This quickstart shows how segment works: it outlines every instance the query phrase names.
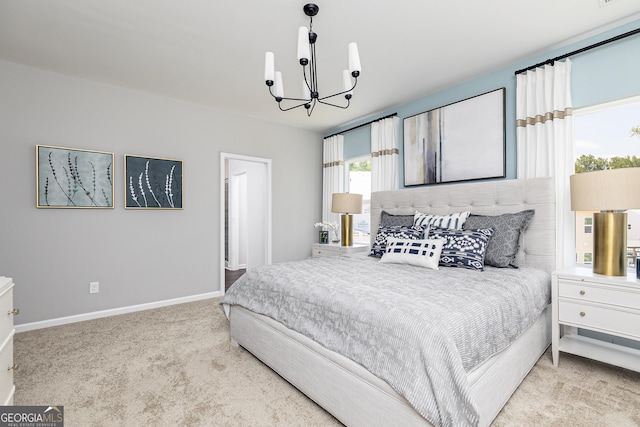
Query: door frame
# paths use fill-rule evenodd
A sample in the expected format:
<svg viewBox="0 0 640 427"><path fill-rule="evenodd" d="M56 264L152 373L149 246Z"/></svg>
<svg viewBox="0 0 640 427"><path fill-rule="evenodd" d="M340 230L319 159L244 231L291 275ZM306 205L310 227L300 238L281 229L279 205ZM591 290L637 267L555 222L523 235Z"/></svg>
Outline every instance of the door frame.
<svg viewBox="0 0 640 427"><path fill-rule="evenodd" d="M226 160L236 160L261 163L266 166L266 215L265 244L266 264L272 264L272 163L271 159L221 152L220 161L220 252L219 256L220 266L220 272L219 276L220 284L220 294L225 295L225 196Z"/></svg>

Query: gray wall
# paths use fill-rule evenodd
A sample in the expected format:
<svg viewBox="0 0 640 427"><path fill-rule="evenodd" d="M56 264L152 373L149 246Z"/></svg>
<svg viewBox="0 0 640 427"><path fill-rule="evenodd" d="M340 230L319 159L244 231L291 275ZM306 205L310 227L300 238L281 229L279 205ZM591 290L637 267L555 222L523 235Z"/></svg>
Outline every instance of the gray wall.
<svg viewBox="0 0 640 427"><path fill-rule="evenodd" d="M15 323L21 324L219 291L220 263L220 153L225 152L273 159L273 262L305 258L310 255L310 245L317 236L313 224L320 219L322 145L321 134L290 128L219 110L83 80L7 62L0 61L0 189L1 201L0 246L0 275L13 277L16 284L14 302L22 311ZM115 209L36 209L35 204L35 144L114 152ZM124 210L123 154L180 159L184 161L184 209L173 211ZM88 294L89 281L100 281L100 293Z"/></svg>

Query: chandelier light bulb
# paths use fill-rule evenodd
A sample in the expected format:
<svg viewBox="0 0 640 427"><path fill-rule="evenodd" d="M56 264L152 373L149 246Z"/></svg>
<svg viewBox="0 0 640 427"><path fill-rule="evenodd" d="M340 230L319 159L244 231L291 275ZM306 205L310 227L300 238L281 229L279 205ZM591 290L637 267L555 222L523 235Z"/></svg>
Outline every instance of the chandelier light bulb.
<svg viewBox="0 0 640 427"><path fill-rule="evenodd" d="M305 100L311 100L311 96L309 88L306 81L304 80L302 80L302 98Z"/></svg>
<svg viewBox="0 0 640 427"><path fill-rule="evenodd" d="M348 44L349 60L349 70L353 76L353 72L361 73L361 66L359 54L357 44L354 42Z"/></svg>
<svg viewBox="0 0 640 427"><path fill-rule="evenodd" d="M343 91L348 93L344 94L347 95L352 95L352 91L351 90L352 86L351 77L349 70L343 70Z"/></svg>
<svg viewBox="0 0 640 427"><path fill-rule="evenodd" d="M274 56L273 52L266 52L265 57L265 73L264 77L265 81L269 81L273 82L275 77Z"/></svg>
<svg viewBox="0 0 640 427"><path fill-rule="evenodd" d="M305 65L308 64L310 58L309 35L309 30L303 26L298 29L298 41L297 58L301 65Z"/></svg>
<svg viewBox="0 0 640 427"><path fill-rule="evenodd" d="M276 70L275 75L275 96L278 98L284 98L284 91L283 84L282 73Z"/></svg>

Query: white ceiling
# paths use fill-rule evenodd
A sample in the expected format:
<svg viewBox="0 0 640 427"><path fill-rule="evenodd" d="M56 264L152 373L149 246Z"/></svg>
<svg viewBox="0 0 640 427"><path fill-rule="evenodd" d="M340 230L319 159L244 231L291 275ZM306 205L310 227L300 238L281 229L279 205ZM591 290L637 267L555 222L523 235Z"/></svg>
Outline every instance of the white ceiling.
<svg viewBox="0 0 640 427"><path fill-rule="evenodd" d="M292 126L323 131L428 95L484 74L518 63L534 55L627 22L640 18L640 0L616 0L602 8L598 0L499 0L485 1L469 0L317 1L320 10L313 23L317 35L318 74L322 93L341 91L341 71L347 67L347 43L358 42L363 71L349 109L345 110L319 105L309 118L303 108L280 113L263 80L265 51L274 51L277 68L283 72L286 96L301 96L301 71L296 59L297 28L309 23L301 8L307 1L275 0L218 1L214 0L0 0L0 58L81 78L201 104L218 107Z"/></svg>

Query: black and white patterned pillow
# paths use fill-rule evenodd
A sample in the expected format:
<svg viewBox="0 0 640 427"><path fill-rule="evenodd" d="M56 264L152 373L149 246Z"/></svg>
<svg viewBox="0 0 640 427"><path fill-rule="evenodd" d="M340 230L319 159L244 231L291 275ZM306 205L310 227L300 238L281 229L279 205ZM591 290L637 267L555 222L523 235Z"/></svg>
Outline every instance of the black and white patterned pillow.
<svg viewBox="0 0 640 427"><path fill-rule="evenodd" d="M391 237L403 239L419 240L423 237L424 231L423 227L419 227L389 226L387 227L380 225L375 239L371 249L370 256L376 257L380 258L385 253L387 237Z"/></svg>
<svg viewBox="0 0 640 427"><path fill-rule="evenodd" d="M477 270L484 271L484 261L487 248L489 242L495 231L490 228L486 229L460 230L434 228L429 230L428 239L445 239L440 258L440 265L451 267L459 267Z"/></svg>
<svg viewBox="0 0 640 427"><path fill-rule="evenodd" d="M444 241L440 239L426 240L397 239L388 236L386 250L379 262L384 263L394 263L405 264L429 268L437 270Z"/></svg>
<svg viewBox="0 0 640 427"><path fill-rule="evenodd" d="M526 210L512 214L505 214L494 216L470 215L462 229L467 229L493 228L495 232L490 241L487 250L484 264L502 268L509 267L518 267L515 263L515 259L520 247L521 237L522 233L530 222L535 214L535 210Z"/></svg>
<svg viewBox="0 0 640 427"><path fill-rule="evenodd" d="M416 211L414 215L414 226L431 227L436 227L450 229L455 229L459 230L463 228L463 225L470 214L470 211L452 213L447 215L440 215L428 214Z"/></svg>

